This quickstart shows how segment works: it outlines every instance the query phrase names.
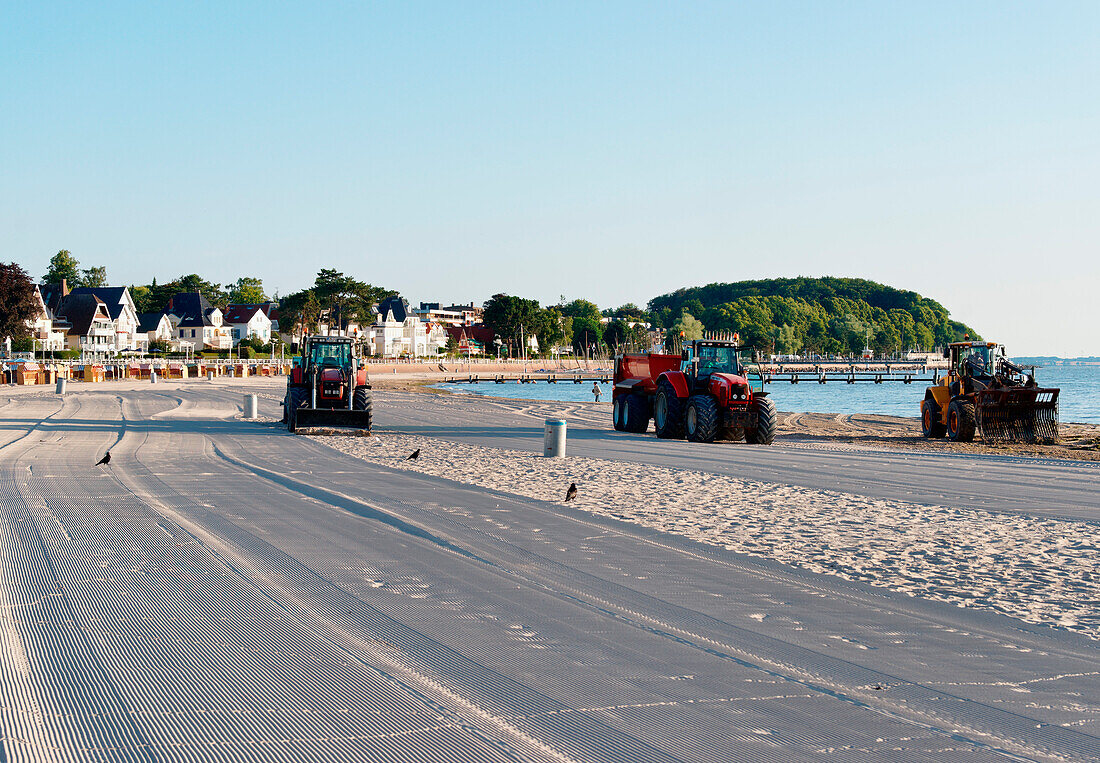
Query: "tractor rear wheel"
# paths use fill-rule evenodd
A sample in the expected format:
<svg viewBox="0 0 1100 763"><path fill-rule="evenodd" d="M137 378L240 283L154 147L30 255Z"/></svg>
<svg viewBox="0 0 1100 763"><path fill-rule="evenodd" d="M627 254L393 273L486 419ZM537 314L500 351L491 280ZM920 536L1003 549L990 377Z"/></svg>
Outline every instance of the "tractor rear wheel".
<svg viewBox="0 0 1100 763"><path fill-rule="evenodd" d="M304 405L307 399L306 389L297 388L292 388L288 391L287 414L287 427L290 432L296 431L296 414L298 409Z"/></svg>
<svg viewBox="0 0 1100 763"><path fill-rule="evenodd" d="M635 433L644 433L648 430L650 415L648 398L640 394L633 393L623 397L623 429L628 432Z"/></svg>
<svg viewBox="0 0 1100 763"><path fill-rule="evenodd" d="M613 426L616 431L623 431L625 428L624 419L625 421L625 403L626 395L619 395L613 399Z"/></svg>
<svg viewBox="0 0 1100 763"><path fill-rule="evenodd" d="M657 394L654 403L654 421L657 437L664 439L680 439L684 438L683 403L677 396L672 384L662 377L658 382Z"/></svg>
<svg viewBox="0 0 1100 763"><path fill-rule="evenodd" d="M949 438L954 441L961 442L970 442L974 439L976 428L976 420L975 407L972 402L956 399L949 403L947 433Z"/></svg>
<svg viewBox="0 0 1100 763"><path fill-rule="evenodd" d="M940 409L933 399L927 399L923 402L922 409L922 431L925 437L931 439L944 437L946 433L946 427L942 422Z"/></svg>
<svg viewBox="0 0 1100 763"><path fill-rule="evenodd" d="M685 432L688 440L695 442L713 442L717 434L719 421L717 402L713 397L707 394L699 394L690 396L685 414Z"/></svg>
<svg viewBox="0 0 1100 763"><path fill-rule="evenodd" d="M778 425L778 413L774 402L768 397L754 397L752 403L753 408L757 414L757 427L745 429L745 437L747 442L753 444L771 444L774 440Z"/></svg>

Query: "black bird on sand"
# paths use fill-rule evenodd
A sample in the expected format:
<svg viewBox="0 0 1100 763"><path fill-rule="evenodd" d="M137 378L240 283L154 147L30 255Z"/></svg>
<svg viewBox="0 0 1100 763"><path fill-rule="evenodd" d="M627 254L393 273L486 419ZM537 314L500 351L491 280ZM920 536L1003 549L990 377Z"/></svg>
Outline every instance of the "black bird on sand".
<svg viewBox="0 0 1100 763"><path fill-rule="evenodd" d="M111 455L109 451L96 463L96 466L109 464L111 460Z"/></svg>
<svg viewBox="0 0 1100 763"><path fill-rule="evenodd" d="M577 487L575 482L572 482L567 490L564 501L568 502L576 499L577 493Z"/></svg>
<svg viewBox="0 0 1100 763"><path fill-rule="evenodd" d="M407 460L418 460L421 450L418 448L408 456Z"/></svg>

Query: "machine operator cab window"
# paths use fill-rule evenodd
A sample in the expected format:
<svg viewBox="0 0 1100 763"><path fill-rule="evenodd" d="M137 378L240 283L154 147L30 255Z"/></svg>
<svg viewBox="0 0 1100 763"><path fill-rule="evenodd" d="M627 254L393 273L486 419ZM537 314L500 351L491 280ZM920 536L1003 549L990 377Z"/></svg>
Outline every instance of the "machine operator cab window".
<svg viewBox="0 0 1100 763"><path fill-rule="evenodd" d="M1003 356L1003 350L999 346L978 345L958 348L958 354L955 368L958 375L962 376L966 375L991 376L995 373L997 364Z"/></svg>
<svg viewBox="0 0 1100 763"><path fill-rule="evenodd" d="M322 366L327 365L339 367L346 367L350 365L351 359L351 345L347 343L327 343L313 342L310 348L310 357L311 365Z"/></svg>
<svg viewBox="0 0 1100 763"><path fill-rule="evenodd" d="M726 373L740 375L740 368L736 350L732 347L712 346L703 345L698 348L698 360L699 366L698 371L700 375L715 373Z"/></svg>

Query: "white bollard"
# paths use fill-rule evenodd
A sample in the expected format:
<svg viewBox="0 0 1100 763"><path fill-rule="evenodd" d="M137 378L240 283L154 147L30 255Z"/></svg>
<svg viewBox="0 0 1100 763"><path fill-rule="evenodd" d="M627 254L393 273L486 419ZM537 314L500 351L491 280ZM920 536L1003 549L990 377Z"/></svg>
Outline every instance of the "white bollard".
<svg viewBox="0 0 1100 763"><path fill-rule="evenodd" d="M66 393L67 381L64 377L58 377L56 384L56 394L60 394L62 395Z"/></svg>
<svg viewBox="0 0 1100 763"><path fill-rule="evenodd" d="M207 373L207 380L209 381L213 381L214 377L214 373L212 370L208 370Z"/></svg>
<svg viewBox="0 0 1100 763"><path fill-rule="evenodd" d="M157 383L157 374L155 370L151 370L150 373L150 382L154 384Z"/></svg>
<svg viewBox="0 0 1100 763"><path fill-rule="evenodd" d="M258 415L257 409L258 403L258 399L256 394L245 395L245 413L244 417L248 419L255 419Z"/></svg>
<svg viewBox="0 0 1100 763"><path fill-rule="evenodd" d="M566 454L566 435L567 425L565 420L552 420L545 420L544 449L544 457L549 457L564 458Z"/></svg>

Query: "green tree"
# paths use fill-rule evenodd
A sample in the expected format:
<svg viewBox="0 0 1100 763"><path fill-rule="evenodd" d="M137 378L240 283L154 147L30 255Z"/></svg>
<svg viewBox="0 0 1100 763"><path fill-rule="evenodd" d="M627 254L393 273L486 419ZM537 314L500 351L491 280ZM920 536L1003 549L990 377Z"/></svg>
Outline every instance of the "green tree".
<svg viewBox="0 0 1100 763"><path fill-rule="evenodd" d="M586 318L599 325L602 316L598 307L595 303L582 299L576 299L566 304L557 306L562 315L574 318Z"/></svg>
<svg viewBox="0 0 1100 763"><path fill-rule="evenodd" d="M600 320L589 317L572 317L572 344L575 352L582 355L592 352L592 347L600 345L602 337L601 324Z"/></svg>
<svg viewBox="0 0 1100 763"><path fill-rule="evenodd" d="M537 336L540 329L546 330L546 318L537 301L509 295L503 293L494 295L484 305L483 321L487 327L491 328L510 349L513 355L522 347L522 342L531 335Z"/></svg>
<svg viewBox="0 0 1100 763"><path fill-rule="evenodd" d="M0 264L0 343L9 335L15 340L31 337L31 330L28 321L34 322L38 308L38 301L35 295L35 286L26 271L16 263Z"/></svg>
<svg viewBox="0 0 1100 763"><path fill-rule="evenodd" d="M68 250L61 250L51 258L49 268L43 278L43 283L60 283L63 279L71 286L79 285L80 277L79 263Z"/></svg>
<svg viewBox="0 0 1100 763"><path fill-rule="evenodd" d="M350 322L368 323L373 320L373 304L391 296L397 296L397 292L372 285L353 278L333 269L323 269L318 272L312 290L317 301L328 316L329 323L345 330Z"/></svg>
<svg viewBox="0 0 1100 763"><path fill-rule="evenodd" d="M249 277L241 277L229 288L228 299L229 304L261 304L267 302L268 298L263 288L262 279Z"/></svg>
<svg viewBox="0 0 1100 763"><path fill-rule="evenodd" d="M79 282L79 286L88 287L107 287L107 273L105 265L82 270Z"/></svg>
<svg viewBox="0 0 1100 763"><path fill-rule="evenodd" d="M796 354L802 349L802 339L800 334L794 326L785 323L778 330L775 345L777 352L783 354Z"/></svg>
<svg viewBox="0 0 1100 763"><path fill-rule="evenodd" d="M560 345L566 342L565 323L568 319L571 326L571 320L562 315L557 308L552 307L543 309L537 334L540 350L545 353L549 353L554 346Z"/></svg>
<svg viewBox="0 0 1100 763"><path fill-rule="evenodd" d="M289 295L280 299L279 312L280 330L289 333L295 333L308 334L318 330L322 307L320 302L312 289L306 289Z"/></svg>

